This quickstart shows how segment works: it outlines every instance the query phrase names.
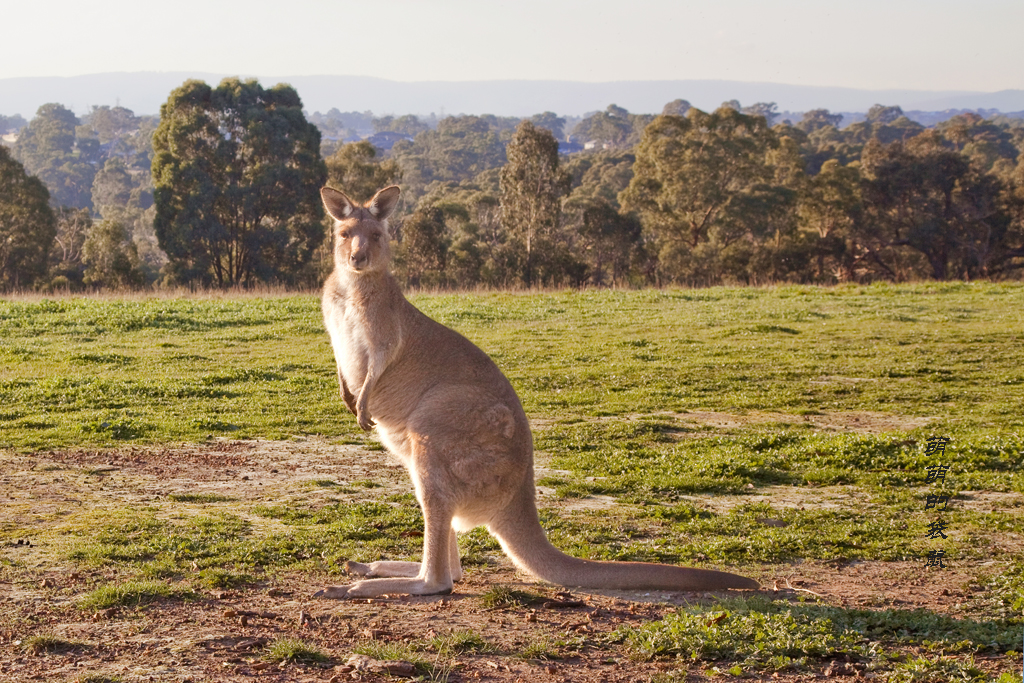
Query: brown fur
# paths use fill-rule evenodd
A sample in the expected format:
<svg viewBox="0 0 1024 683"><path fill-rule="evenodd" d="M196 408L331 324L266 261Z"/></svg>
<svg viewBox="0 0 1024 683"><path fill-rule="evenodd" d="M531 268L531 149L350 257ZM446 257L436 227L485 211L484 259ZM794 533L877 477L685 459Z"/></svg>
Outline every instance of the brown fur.
<svg viewBox="0 0 1024 683"><path fill-rule="evenodd" d="M383 561L369 564L347 563L349 574L367 577L348 585L327 587L316 595L330 598L371 597L389 593L434 594L449 592L462 575L455 532L485 525L517 566L542 579L565 586L682 590L759 587L755 581L725 572L644 563L587 561L564 555L549 543L539 523L535 502L532 437L525 413L513 388L490 358L463 336L432 320L408 303L388 268L390 261L387 220L397 201L400 190L394 186L382 189L362 207L338 191L326 187L321 192L327 210L335 219L335 268L323 287L323 314L336 356L342 397L363 429L376 428L383 443L409 470L425 521L423 563Z"/></svg>

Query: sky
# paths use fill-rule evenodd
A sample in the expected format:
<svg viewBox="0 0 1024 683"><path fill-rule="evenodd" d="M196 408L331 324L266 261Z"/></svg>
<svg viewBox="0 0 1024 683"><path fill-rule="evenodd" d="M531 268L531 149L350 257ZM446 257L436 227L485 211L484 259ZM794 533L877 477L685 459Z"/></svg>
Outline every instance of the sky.
<svg viewBox="0 0 1024 683"><path fill-rule="evenodd" d="M67 0L23 1L5 4L0 15L0 78L79 75L118 71L192 71L264 76L337 75L371 76L399 81L549 80L591 81L712 79L874 89L962 90L986 92L1024 88L1024 39L1024 3L1019 0L860 0L838 3L831 0L701 0L517 0L508 3L489 0L250 0L244 3L215 0L105 0L101 4Z"/></svg>

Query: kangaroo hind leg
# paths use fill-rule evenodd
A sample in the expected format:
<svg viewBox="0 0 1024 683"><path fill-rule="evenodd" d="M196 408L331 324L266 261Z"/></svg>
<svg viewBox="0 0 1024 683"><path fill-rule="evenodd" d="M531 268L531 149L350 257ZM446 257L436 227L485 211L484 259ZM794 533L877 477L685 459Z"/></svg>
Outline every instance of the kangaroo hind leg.
<svg viewBox="0 0 1024 683"><path fill-rule="evenodd" d="M419 575L422 563L405 561L379 561L366 564L350 561L345 563L345 570L349 575L366 578L399 577L415 577ZM449 547L451 576L454 582L461 581L462 573L456 533L453 527L450 533Z"/></svg>
<svg viewBox="0 0 1024 683"><path fill-rule="evenodd" d="M450 593L453 587L452 557L451 542L454 533L451 526L452 514L448 506L424 504L425 525L423 563L403 562L399 563L387 562L360 566L370 568L377 564L381 569L393 569L401 571L402 575L383 578L368 578L345 585L326 587L312 596L339 599L376 597L389 594L429 595ZM413 576L408 575L416 565L420 570Z"/></svg>

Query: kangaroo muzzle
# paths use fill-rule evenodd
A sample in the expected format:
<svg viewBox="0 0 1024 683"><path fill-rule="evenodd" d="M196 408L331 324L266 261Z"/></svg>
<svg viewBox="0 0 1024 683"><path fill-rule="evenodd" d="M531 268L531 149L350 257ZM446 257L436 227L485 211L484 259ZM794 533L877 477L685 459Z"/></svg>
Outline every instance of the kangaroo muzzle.
<svg viewBox="0 0 1024 683"><path fill-rule="evenodd" d="M366 268L370 262L370 240L358 237L353 239L352 249L349 258L349 263L352 268L356 270L360 270Z"/></svg>

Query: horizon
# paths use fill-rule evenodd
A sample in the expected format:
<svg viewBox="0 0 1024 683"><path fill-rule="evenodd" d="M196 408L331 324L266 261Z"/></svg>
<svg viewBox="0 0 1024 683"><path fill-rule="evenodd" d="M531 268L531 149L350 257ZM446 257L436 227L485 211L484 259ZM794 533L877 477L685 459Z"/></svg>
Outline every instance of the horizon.
<svg viewBox="0 0 1024 683"><path fill-rule="evenodd" d="M1003 0L979 0L967 11L950 0L870 1L839 7L789 0L766 7L749 0L729 0L711 7L667 0L637 0L626 12L620 2L593 0L586 4L568 0L523 0L514 10L461 0L394 0L373 5L346 1L295 0L285 13L271 3L254 3L241 10L225 2L183 0L173 12L154 6L147 12L127 0L112 0L98 13L66 0L43 5L24 3L5 10L7 26L17 26L0 45L0 78L65 77L122 72L128 63L138 72L262 74L264 78L345 74L411 84L495 81L541 81L603 83L634 81L701 80L867 90L963 91L989 93L1024 88L1024 76L1016 68L1024 54L1015 30L1024 23L1024 5ZM99 36L85 51L82 36Z"/></svg>
<svg viewBox="0 0 1024 683"><path fill-rule="evenodd" d="M200 79L214 86L226 77L255 78L266 88L283 82L296 89L307 112L370 111L379 116L413 114L418 116L483 115L526 117L548 110L569 117L584 116L616 103L633 113L658 114L666 103L681 98L708 112L733 99L746 106L756 102L776 102L778 113L793 115L821 108L855 117L876 104L895 105L905 110L929 113L952 111L989 111L1015 114L1024 110L1024 89L1010 89L988 93L981 91L904 89L876 90L713 79L608 81L596 83L569 80L497 79L473 81L401 81L373 76L292 75L272 76L185 71L155 72L121 71L75 76L0 78L0 114L8 116L19 114L28 119L46 102L56 102L83 116L96 106L123 106L139 115L155 115L171 91L189 79Z"/></svg>

